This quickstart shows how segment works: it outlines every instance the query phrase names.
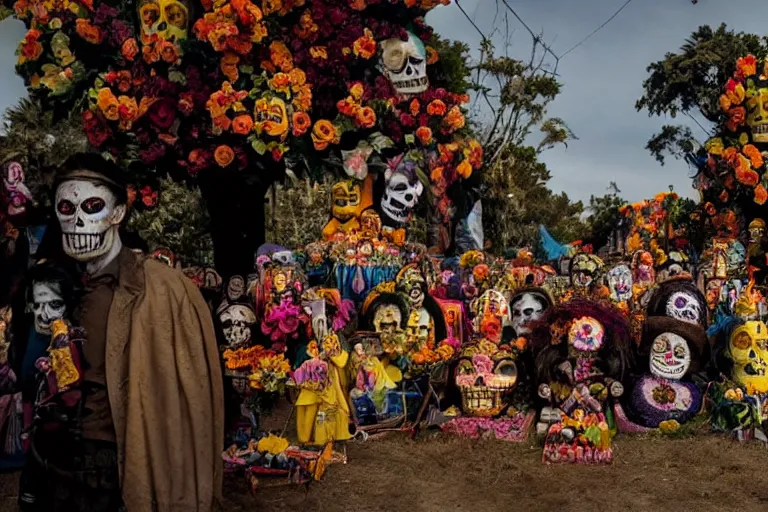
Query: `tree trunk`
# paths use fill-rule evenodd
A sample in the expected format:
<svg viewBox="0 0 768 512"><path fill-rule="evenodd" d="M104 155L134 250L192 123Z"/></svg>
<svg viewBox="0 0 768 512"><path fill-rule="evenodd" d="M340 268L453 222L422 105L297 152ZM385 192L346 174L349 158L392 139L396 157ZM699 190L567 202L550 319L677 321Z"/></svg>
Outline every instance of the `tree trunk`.
<svg viewBox="0 0 768 512"><path fill-rule="evenodd" d="M270 181L259 179L258 175L222 171L218 172L210 171L200 175L201 190L207 205L211 222L211 231L214 248L214 259L216 270L226 280L233 275L246 276L254 271L254 259L256 250L265 242L265 199Z"/></svg>

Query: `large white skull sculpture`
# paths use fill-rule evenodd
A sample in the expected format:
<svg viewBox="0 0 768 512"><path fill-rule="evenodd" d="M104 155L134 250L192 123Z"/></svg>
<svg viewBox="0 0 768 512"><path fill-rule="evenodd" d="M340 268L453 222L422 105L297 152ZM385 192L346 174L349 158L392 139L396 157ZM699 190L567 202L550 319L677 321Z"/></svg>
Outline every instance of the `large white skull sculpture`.
<svg viewBox="0 0 768 512"><path fill-rule="evenodd" d="M55 283L39 282L41 283L34 283L32 289L32 301L29 307L34 316L34 325L37 333L46 335L50 335L53 321L64 317L66 306L62 297L59 284Z"/></svg>
<svg viewBox="0 0 768 512"><path fill-rule="evenodd" d="M654 376L673 380L679 380L686 374L691 363L691 351L685 339L674 333L663 333L656 337L651 348L650 361L650 371Z"/></svg>
<svg viewBox="0 0 768 512"><path fill-rule="evenodd" d="M387 169L385 175L386 187L381 200L381 208L384 214L399 224L404 224L409 220L412 210L416 205L424 189L423 185L416 177L412 182L406 173Z"/></svg>
<svg viewBox="0 0 768 512"><path fill-rule="evenodd" d="M236 348L247 345L250 341L252 336L252 327L256 322L256 318L252 309L244 305L235 304L228 307L220 314L220 320L224 336L230 347Z"/></svg>
<svg viewBox="0 0 768 512"><path fill-rule="evenodd" d="M108 187L86 180L72 180L63 182L57 189L55 201L57 217L61 226L63 247L66 254L76 260L83 262L91 261L110 252L118 237L118 228L126 212L125 205L117 205L116 197Z"/></svg>
<svg viewBox="0 0 768 512"><path fill-rule="evenodd" d="M548 305L547 301L537 293L530 292L526 292L512 299L512 317L511 324L517 336L523 336L531 333L531 324L541 319Z"/></svg>
<svg viewBox="0 0 768 512"><path fill-rule="evenodd" d="M382 52L380 61L383 71L398 93L402 95L412 95L419 94L427 90L429 86L426 70L427 62L426 50L423 43L412 33L408 31L408 40L404 41L398 38L393 38L381 42Z"/></svg>

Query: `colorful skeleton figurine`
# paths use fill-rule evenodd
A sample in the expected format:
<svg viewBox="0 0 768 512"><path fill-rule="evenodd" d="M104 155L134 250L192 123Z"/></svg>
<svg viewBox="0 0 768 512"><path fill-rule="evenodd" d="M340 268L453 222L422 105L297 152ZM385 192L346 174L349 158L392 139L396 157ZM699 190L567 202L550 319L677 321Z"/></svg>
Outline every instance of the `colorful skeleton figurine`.
<svg viewBox="0 0 768 512"><path fill-rule="evenodd" d="M362 213L373 205L373 175L368 175L365 180L348 179L336 183L331 190L331 219L324 228L322 233L325 240L329 240L338 232L349 233L360 230L360 217Z"/></svg>
<svg viewBox="0 0 768 512"><path fill-rule="evenodd" d="M720 319L711 331L718 329L718 340L714 348L715 355L714 360L721 375L719 380L711 384L708 395L711 413L711 422L714 429L732 433L740 439L758 438L767 441L765 424L768 419L768 327L763 321L759 320L761 305L765 300L755 288L751 280L734 306L734 316L724 320Z"/></svg>
<svg viewBox="0 0 768 512"><path fill-rule="evenodd" d="M384 354L378 335L374 333L362 333L349 341L352 349L348 366L348 372L351 383L350 399L359 425L366 425L375 424L386 418L388 403L387 399L389 392L397 388L397 382L391 377L381 359Z"/></svg>
<svg viewBox="0 0 768 512"><path fill-rule="evenodd" d="M427 346L432 346L446 339L445 321L440 308L436 301L429 293L426 281L416 264L408 264L398 273L396 281L396 290L408 297L410 309L406 327L407 336L406 340L409 348L415 345L422 347Z"/></svg>
<svg viewBox="0 0 768 512"><path fill-rule="evenodd" d="M607 288L601 283L599 278L604 267L604 262L597 256L593 254L585 252L579 252L571 259L569 272L571 284L571 289L568 295L568 300L572 297L596 297L594 298L606 297L609 293Z"/></svg>
<svg viewBox="0 0 768 512"><path fill-rule="evenodd" d="M32 204L34 201L30 191L24 182L24 171L22 165L18 162L12 161L4 164L4 173L3 177L7 200L7 212L9 216L14 216L23 214L26 210L27 204Z"/></svg>
<svg viewBox="0 0 768 512"><path fill-rule="evenodd" d="M79 388L83 378L82 345L85 341L85 334L82 329L72 327L66 320L58 319L52 322L52 338L47 357L40 358L35 362L36 366L45 376L40 385L36 402L37 414L41 414L41 407L45 407L55 399L65 405L71 407L79 401L81 394Z"/></svg>
<svg viewBox="0 0 768 512"><path fill-rule="evenodd" d="M537 378L540 383L538 395L549 402L550 406L542 410L540 429L546 429L546 422L556 421L548 428L543 457L545 463L569 462L590 463L610 463L612 459L611 442L613 427L608 421L610 400L620 397L624 391L621 381L631 357L629 341L629 326L625 317L608 303L604 304L582 299L575 299L558 307L550 313L534 335L537 339L549 337L549 344L536 355Z"/></svg>
<svg viewBox="0 0 768 512"><path fill-rule="evenodd" d="M641 432L656 428L664 432L675 432L702 410L705 380L696 376L709 361L709 340L702 326L681 321L670 317L657 316L648 318L645 325L641 343L637 349L633 371L635 377L630 380L623 404L615 404L614 409L619 430L623 432Z"/></svg>

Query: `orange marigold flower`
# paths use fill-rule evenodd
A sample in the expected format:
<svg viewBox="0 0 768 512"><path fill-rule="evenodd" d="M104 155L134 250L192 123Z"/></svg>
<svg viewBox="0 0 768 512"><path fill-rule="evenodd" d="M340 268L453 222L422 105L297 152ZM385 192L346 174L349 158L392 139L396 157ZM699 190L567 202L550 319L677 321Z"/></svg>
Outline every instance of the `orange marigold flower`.
<svg viewBox="0 0 768 512"><path fill-rule="evenodd" d="M270 60L276 67L287 73L294 67L292 54L284 43L280 41L275 41L270 44Z"/></svg>
<svg viewBox="0 0 768 512"><path fill-rule="evenodd" d="M242 135L246 135L250 133L253 128L254 122L251 116L247 114L241 114L234 118L232 122L232 130L235 134Z"/></svg>
<svg viewBox="0 0 768 512"><path fill-rule="evenodd" d="M429 103L427 107L427 114L434 116L441 116L445 115L447 109L446 105L442 100L436 99Z"/></svg>
<svg viewBox="0 0 768 512"><path fill-rule="evenodd" d="M123 57L127 60L132 62L138 54L140 50L139 49L138 44L135 38L128 38L123 44L121 48L121 53Z"/></svg>
<svg viewBox="0 0 768 512"><path fill-rule="evenodd" d="M748 157L753 168L758 169L762 167L764 163L763 157L761 153L755 146L751 144L746 144L742 149L742 153Z"/></svg>
<svg viewBox="0 0 768 512"><path fill-rule="evenodd" d="M314 59L328 60L327 48L324 46L314 46L310 48L310 56Z"/></svg>
<svg viewBox="0 0 768 512"><path fill-rule="evenodd" d="M234 150L230 146L226 145L221 145L216 148L214 154L214 158L217 164L221 167L226 167L230 165L234 160L235 156Z"/></svg>
<svg viewBox="0 0 768 512"><path fill-rule="evenodd" d="M348 96L348 97L344 99L337 102L337 110L343 115L350 117L355 117L360 107L355 101L352 96Z"/></svg>
<svg viewBox="0 0 768 512"><path fill-rule="evenodd" d="M22 63L28 61L34 61L40 58L43 52L43 46L38 41L38 40L42 34L38 29L30 29L25 36L21 43L19 63Z"/></svg>
<svg viewBox="0 0 768 512"><path fill-rule="evenodd" d="M432 130L428 127L424 126L420 126L415 132L416 136L420 141L424 145L430 145L433 141L433 137Z"/></svg>
<svg viewBox="0 0 768 512"><path fill-rule="evenodd" d="M369 59L375 55L377 50L377 44L371 31L367 27L364 31L364 35L358 38L353 45L353 51L355 55L364 59Z"/></svg>
<svg viewBox="0 0 768 512"><path fill-rule="evenodd" d="M737 73L744 77L748 77L757 74L757 61L756 57L752 55L747 55L749 56L742 57L737 60Z"/></svg>
<svg viewBox="0 0 768 512"><path fill-rule="evenodd" d="M339 137L336 128L330 120L321 119L315 123L312 132L312 138L315 149L321 151L327 149L328 146L333 143L338 143Z"/></svg>
<svg viewBox="0 0 768 512"><path fill-rule="evenodd" d="M98 91L97 98L97 105L107 120L115 121L119 119L119 102L118 100L109 88L103 88Z"/></svg>
<svg viewBox="0 0 768 512"><path fill-rule="evenodd" d="M292 104L295 110L306 111L310 110L312 103L312 94L311 85L306 84L294 90L295 95Z"/></svg>
<svg viewBox="0 0 768 512"><path fill-rule="evenodd" d="M291 81L289 76L287 73L278 72L268 81L268 85L272 90L288 94L290 87Z"/></svg>
<svg viewBox="0 0 768 512"><path fill-rule="evenodd" d="M357 101L360 101L364 93L364 87L362 83L360 81L352 83L349 89L352 98Z"/></svg>
<svg viewBox="0 0 768 512"><path fill-rule="evenodd" d="M305 134L308 130L311 124L310 116L304 112L294 112L292 116L292 132L294 136L301 136Z"/></svg>
<svg viewBox="0 0 768 512"><path fill-rule="evenodd" d="M365 106L359 109L356 114L356 123L360 126L364 128L372 128L376 123L376 115L374 110L370 107Z"/></svg>
<svg viewBox="0 0 768 512"><path fill-rule="evenodd" d="M228 52L221 58L220 67L222 72L231 82L235 82L239 76L238 66L240 58L237 54Z"/></svg>
<svg viewBox="0 0 768 512"><path fill-rule="evenodd" d="M439 53L433 47L429 46L426 47L427 59L427 63L428 65L432 65L438 62L439 60Z"/></svg>
<svg viewBox="0 0 768 512"><path fill-rule="evenodd" d="M468 160L465 159L457 166L456 171L458 175L467 180L471 175L473 170L471 165Z"/></svg>
<svg viewBox="0 0 768 512"><path fill-rule="evenodd" d="M465 117L458 106L454 106L448 112L442 122L449 127L450 131L455 131L464 127L466 123Z"/></svg>
<svg viewBox="0 0 768 512"><path fill-rule="evenodd" d="M759 205L763 205L768 199L768 190L764 187L762 183L756 186L754 190L754 202Z"/></svg>
<svg viewBox="0 0 768 512"><path fill-rule="evenodd" d="M82 18L78 18L76 21L76 31L79 36L86 41L92 44L99 44L103 41L105 36L102 30L98 27L91 24L89 20Z"/></svg>
<svg viewBox="0 0 768 512"><path fill-rule="evenodd" d="M297 90L302 86L306 84L306 73L302 70L298 68L293 68L288 74L291 85L295 92Z"/></svg>

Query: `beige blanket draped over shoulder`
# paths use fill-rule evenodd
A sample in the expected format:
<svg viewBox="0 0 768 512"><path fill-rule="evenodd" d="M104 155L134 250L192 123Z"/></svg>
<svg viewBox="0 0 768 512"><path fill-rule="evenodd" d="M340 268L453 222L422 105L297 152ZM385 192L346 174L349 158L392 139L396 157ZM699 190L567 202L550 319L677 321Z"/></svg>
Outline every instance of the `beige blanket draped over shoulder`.
<svg viewBox="0 0 768 512"><path fill-rule="evenodd" d="M124 249L120 255L119 285L116 289L109 315L106 362L107 384L118 444L118 457L123 497L128 512L209 512L221 498L224 401L219 356L210 312L199 291L182 273L157 261L141 257Z"/></svg>

